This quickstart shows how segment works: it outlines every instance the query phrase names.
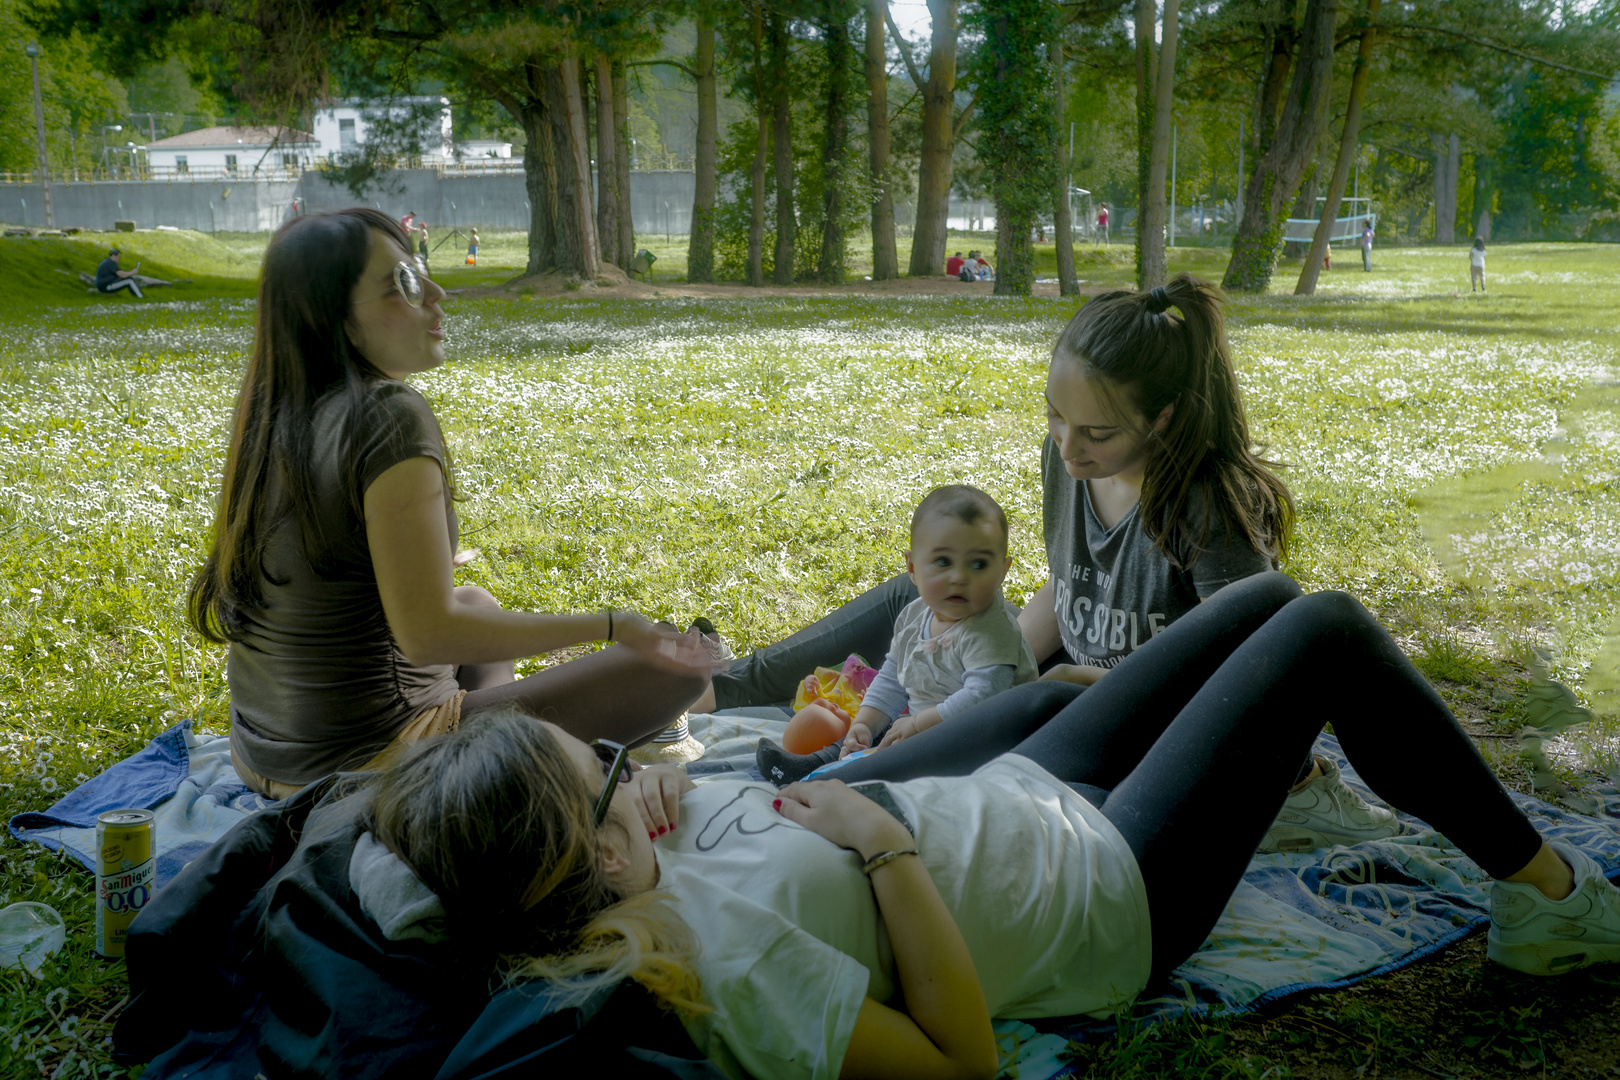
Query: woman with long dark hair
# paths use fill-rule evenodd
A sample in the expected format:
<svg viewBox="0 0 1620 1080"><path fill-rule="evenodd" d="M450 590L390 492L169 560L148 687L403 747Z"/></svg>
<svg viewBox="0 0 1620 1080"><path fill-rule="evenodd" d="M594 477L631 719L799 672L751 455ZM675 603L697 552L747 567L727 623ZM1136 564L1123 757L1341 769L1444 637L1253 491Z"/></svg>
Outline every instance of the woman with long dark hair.
<svg viewBox="0 0 1620 1080"><path fill-rule="evenodd" d="M442 289L416 269L405 229L381 212L360 208L296 218L279 230L266 253L259 290L255 340L234 413L214 540L188 596L191 623L210 641L229 644L233 763L249 787L279 798L334 770L361 766L392 746L455 729L463 712L515 701L577 733L634 742L665 728L699 692L710 660L704 644L621 609L559 616L506 611L483 589L452 584L458 534L446 449L432 408L404 379L443 362ZM515 681L514 659L602 639L615 646Z"/></svg>

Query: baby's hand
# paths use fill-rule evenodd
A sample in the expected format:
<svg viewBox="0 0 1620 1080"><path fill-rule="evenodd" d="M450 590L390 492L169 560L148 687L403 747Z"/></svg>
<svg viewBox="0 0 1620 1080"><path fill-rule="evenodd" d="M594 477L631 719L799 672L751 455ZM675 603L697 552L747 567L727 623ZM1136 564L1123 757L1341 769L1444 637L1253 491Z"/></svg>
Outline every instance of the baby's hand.
<svg viewBox="0 0 1620 1080"><path fill-rule="evenodd" d="M841 760L850 756L855 753L869 748L872 740L872 735L868 726L861 722L853 722L843 742L840 756Z"/></svg>

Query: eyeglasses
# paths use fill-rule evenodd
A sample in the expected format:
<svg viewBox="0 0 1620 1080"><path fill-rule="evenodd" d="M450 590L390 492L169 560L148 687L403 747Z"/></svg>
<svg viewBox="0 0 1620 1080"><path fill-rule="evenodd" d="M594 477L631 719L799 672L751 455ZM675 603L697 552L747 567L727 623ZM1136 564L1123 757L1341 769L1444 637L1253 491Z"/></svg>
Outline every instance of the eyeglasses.
<svg viewBox="0 0 1620 1080"><path fill-rule="evenodd" d="M593 740L588 744L603 766L606 781L594 808L594 825L601 826L605 819L617 786L630 780L631 772L628 762L629 747L609 740Z"/></svg>
<svg viewBox="0 0 1620 1080"><path fill-rule="evenodd" d="M401 259L393 268L393 288L382 293L354 302L356 306L397 292L411 308L421 308L425 298L425 291L423 283L427 278L425 270Z"/></svg>

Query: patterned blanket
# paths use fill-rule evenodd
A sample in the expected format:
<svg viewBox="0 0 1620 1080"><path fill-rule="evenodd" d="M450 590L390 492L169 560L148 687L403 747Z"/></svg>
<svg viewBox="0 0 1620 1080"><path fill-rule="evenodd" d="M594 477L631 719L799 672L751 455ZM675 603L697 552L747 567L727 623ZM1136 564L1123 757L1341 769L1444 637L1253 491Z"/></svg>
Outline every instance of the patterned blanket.
<svg viewBox="0 0 1620 1080"><path fill-rule="evenodd" d="M1305 854L1256 856L1206 944L1164 983L1150 988L1137 1002L1136 1016L1161 1018L1208 1011L1244 1012L1307 991L1341 987L1409 964L1482 928L1488 920L1488 881L1480 868L1421 821L1403 816L1409 832L1397 838ZM157 821L159 887L242 817L268 804L241 784L230 765L227 738L193 734L188 720L165 731L141 751L84 784L42 813L21 813L8 823L13 837L66 851L92 870L95 816L104 810L128 807L151 808ZM751 709L691 717L691 733L707 750L688 770L698 782L723 782L728 777L760 779L753 767L754 747L763 736L779 740L788 715L780 709ZM1602 814L1588 817L1525 795L1514 798L1544 835L1579 846L1597 859L1611 878L1620 877L1620 790L1601 789ZM1065 1068L1059 1054L1071 1039L1084 1040L1112 1027L1083 1017L1031 1025L1006 1020L996 1025L1016 1076L1053 1077ZM1347 781L1369 795L1331 735L1319 738L1317 752L1338 762Z"/></svg>

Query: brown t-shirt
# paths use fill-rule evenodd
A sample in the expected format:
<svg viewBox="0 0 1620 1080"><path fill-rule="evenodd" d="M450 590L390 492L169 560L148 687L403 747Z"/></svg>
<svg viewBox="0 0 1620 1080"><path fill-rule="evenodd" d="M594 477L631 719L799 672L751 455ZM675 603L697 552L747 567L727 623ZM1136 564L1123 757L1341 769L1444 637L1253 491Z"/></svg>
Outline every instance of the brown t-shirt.
<svg viewBox="0 0 1620 1080"><path fill-rule="evenodd" d="M318 401L314 412L311 469L321 532L334 543L330 566L318 573L306 557L297 520L291 517L277 525L267 543L261 580L264 606L245 613L246 635L229 648L228 677L232 700L232 748L247 768L278 782L301 784L374 757L415 716L452 698L457 688L452 665L411 665L395 643L384 614L371 561L364 520L355 506L375 479L394 464L418 456L444 463L442 437L432 410L418 392L398 381L373 384L354 437L358 451L352 475L346 466L343 432L348 406L344 390L333 391ZM458 540L458 524L446 489L446 511L452 550ZM278 483L272 482L270 505L279 497Z"/></svg>

